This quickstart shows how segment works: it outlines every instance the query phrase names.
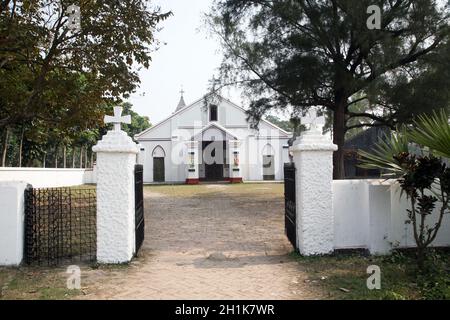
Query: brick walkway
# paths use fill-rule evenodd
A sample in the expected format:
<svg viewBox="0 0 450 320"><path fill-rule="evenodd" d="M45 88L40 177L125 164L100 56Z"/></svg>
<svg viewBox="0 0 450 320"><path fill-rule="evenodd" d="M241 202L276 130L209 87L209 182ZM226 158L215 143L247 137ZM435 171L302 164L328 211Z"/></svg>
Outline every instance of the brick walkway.
<svg viewBox="0 0 450 320"><path fill-rule="evenodd" d="M146 238L138 260L133 261L130 267L115 268L106 271L102 268L98 270L90 271L86 278L87 294L81 298L100 299L312 299L319 297L319 293L304 280L308 277L288 254L292 249L284 234L283 198L281 192L271 193L266 191L274 185L248 185L238 192L230 185L195 186L204 192L178 196L165 193L158 193L158 187L145 188ZM245 193L247 187L253 191ZM262 193L255 192L259 188Z"/></svg>

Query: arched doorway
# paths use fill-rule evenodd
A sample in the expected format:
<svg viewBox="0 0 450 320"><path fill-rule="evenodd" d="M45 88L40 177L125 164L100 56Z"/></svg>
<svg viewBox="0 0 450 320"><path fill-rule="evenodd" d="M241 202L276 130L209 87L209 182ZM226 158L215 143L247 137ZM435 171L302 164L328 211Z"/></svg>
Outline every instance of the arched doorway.
<svg viewBox="0 0 450 320"><path fill-rule="evenodd" d="M263 157L262 161L263 165L263 180L275 180L275 155L273 147L269 144L266 144L263 149L262 157Z"/></svg>
<svg viewBox="0 0 450 320"><path fill-rule="evenodd" d="M159 145L154 148L154 149L152 153L153 165L153 181L156 182L165 182L165 153L163 148Z"/></svg>

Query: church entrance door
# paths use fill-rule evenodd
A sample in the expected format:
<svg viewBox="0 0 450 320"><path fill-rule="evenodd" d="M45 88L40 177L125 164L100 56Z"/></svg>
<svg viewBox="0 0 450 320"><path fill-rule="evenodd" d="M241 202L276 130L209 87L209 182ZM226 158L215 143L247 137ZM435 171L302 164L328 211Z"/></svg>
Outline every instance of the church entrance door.
<svg viewBox="0 0 450 320"><path fill-rule="evenodd" d="M165 182L165 173L164 158L162 157L154 157L153 160L153 171L154 179L152 179L156 182Z"/></svg>
<svg viewBox="0 0 450 320"><path fill-rule="evenodd" d="M205 180L210 181L217 181L224 180L224 169L226 146L226 141L203 141L203 160L205 164ZM215 159L212 163L206 159L205 151L208 146L210 146L206 151L210 153L210 158ZM222 151L223 156L222 157L219 152L216 157L216 152ZM210 144L214 143L214 148L211 148ZM220 151L219 148L223 148Z"/></svg>

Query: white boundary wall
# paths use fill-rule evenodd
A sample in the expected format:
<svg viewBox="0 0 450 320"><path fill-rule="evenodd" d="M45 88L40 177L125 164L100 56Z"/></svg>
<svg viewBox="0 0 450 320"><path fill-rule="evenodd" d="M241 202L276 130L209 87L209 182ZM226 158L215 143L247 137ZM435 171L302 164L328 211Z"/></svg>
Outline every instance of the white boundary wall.
<svg viewBox="0 0 450 320"><path fill-rule="evenodd" d="M19 265L23 258L24 236L24 192L28 184L21 182L0 182L0 265L12 266L13 265Z"/></svg>
<svg viewBox="0 0 450 320"><path fill-rule="evenodd" d="M334 249L366 248L373 254L385 254L394 248L406 248L415 246L412 225L406 223L409 204L404 194L400 199L400 187L395 181L375 180L335 180L333 184L334 244ZM450 217L447 213L444 218L436 239L431 245L435 246L450 246ZM439 204L433 214L426 219L431 226L437 221Z"/></svg>
<svg viewBox="0 0 450 320"><path fill-rule="evenodd" d="M61 187L78 185L96 183L95 174L96 169L79 169L45 168L24 168L4 167L0 169L0 182L5 181L23 181L29 183L35 188L57 187Z"/></svg>

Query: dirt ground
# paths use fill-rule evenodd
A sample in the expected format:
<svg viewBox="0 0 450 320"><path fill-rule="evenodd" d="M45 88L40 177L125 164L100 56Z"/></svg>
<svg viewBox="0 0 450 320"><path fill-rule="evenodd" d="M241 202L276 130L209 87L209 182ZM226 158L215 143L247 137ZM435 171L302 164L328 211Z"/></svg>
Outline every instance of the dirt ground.
<svg viewBox="0 0 450 320"><path fill-rule="evenodd" d="M97 278L106 272L102 270L90 272L85 278L86 290L82 298L95 299L303 299L313 299L319 297L317 290L305 282L307 275L299 269L298 263L289 255L292 249L284 234L284 221L283 184L242 184L236 185L222 184L192 186L154 186L145 188L145 242L137 260L133 261L130 267L112 271L116 274L107 276L107 282Z"/></svg>
<svg viewBox="0 0 450 320"><path fill-rule="evenodd" d="M66 290L67 275L65 267L53 269L24 267L13 269L0 269L0 298L5 299L314 299L323 297L318 287L308 280L308 275L292 255L292 247L284 235L284 215L283 184L220 184L189 186L146 186L144 190L145 204L145 240L138 257L128 265L95 267L81 264L81 290Z"/></svg>

